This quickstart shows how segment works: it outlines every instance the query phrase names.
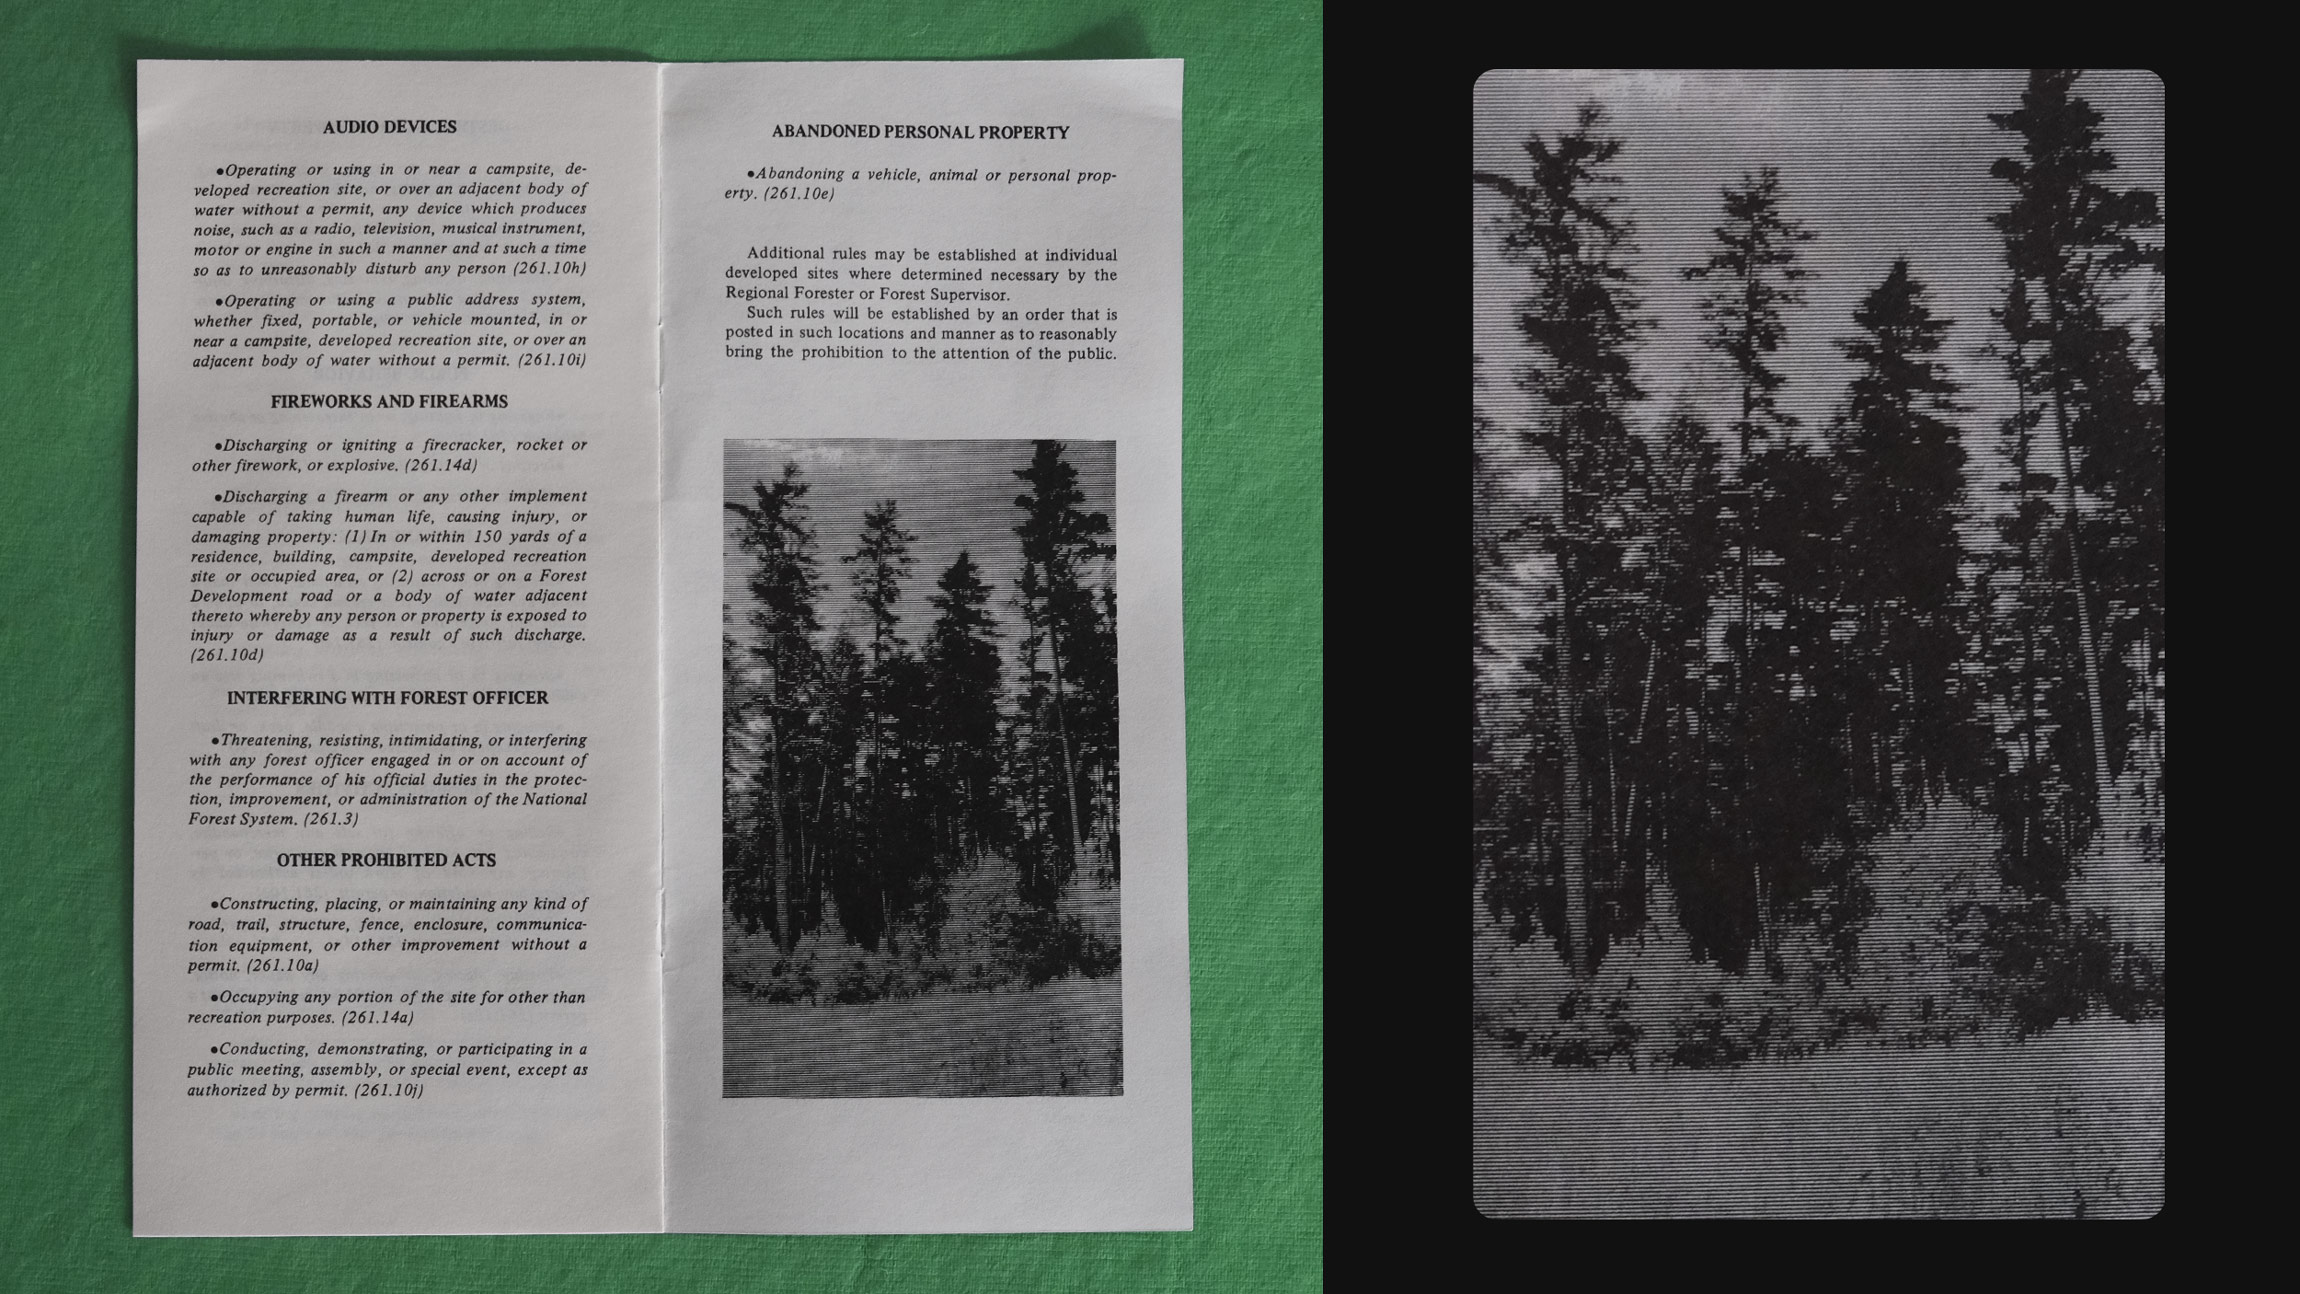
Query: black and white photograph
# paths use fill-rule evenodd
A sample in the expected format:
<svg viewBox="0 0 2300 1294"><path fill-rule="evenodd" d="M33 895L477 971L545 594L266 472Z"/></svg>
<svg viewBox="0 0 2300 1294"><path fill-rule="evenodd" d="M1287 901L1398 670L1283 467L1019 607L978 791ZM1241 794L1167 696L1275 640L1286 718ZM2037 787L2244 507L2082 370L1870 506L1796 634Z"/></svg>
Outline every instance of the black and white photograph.
<svg viewBox="0 0 2300 1294"><path fill-rule="evenodd" d="M2165 867L2165 169L2163 81L2147 71L1488 71L1474 89L1473 1200L1484 1217L2152 1217L2164 1206Z"/></svg>
<svg viewBox="0 0 2300 1294"><path fill-rule="evenodd" d="M1108 440L818 439L725 441L723 622L723 1094L731 1098L1114 1096L1122 1093L1116 443Z"/></svg>

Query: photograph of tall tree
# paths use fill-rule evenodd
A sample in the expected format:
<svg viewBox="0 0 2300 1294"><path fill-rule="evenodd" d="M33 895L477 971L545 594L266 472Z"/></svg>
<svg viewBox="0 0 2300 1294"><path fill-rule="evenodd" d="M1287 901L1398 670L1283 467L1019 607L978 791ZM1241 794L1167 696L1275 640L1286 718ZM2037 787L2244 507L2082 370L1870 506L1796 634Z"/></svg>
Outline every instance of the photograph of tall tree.
<svg viewBox="0 0 2300 1294"><path fill-rule="evenodd" d="M1114 441L880 440L729 441L725 444L723 678L724 1094L787 1097L1113 1095L1121 1093L1119 726Z"/></svg>
<svg viewBox="0 0 2300 1294"><path fill-rule="evenodd" d="M2149 72L1489 72L1477 85L1473 164L1475 1200L1488 1216L2151 1216L2163 1206L2165 755L2163 88Z"/></svg>

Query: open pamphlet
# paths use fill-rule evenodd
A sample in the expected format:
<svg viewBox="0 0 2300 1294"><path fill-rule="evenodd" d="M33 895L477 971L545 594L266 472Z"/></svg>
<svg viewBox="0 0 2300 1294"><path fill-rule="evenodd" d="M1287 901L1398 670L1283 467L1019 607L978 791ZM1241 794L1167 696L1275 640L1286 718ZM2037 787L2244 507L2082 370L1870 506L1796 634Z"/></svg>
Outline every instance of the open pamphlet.
<svg viewBox="0 0 2300 1294"><path fill-rule="evenodd" d="M139 64L133 1223L139 1236L633 1232L886 1233L1190 1229L1192 1225L1180 509L1182 64L1176 61L748 64L145 61Z"/></svg>

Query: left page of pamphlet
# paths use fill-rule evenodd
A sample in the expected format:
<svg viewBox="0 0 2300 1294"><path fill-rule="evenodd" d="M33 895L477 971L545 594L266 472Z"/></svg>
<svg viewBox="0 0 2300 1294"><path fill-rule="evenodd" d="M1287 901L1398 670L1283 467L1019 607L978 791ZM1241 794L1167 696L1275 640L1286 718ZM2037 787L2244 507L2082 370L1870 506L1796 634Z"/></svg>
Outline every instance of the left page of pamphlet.
<svg viewBox="0 0 2300 1294"><path fill-rule="evenodd" d="M134 1231L141 1236L656 1231L662 1227L657 629L657 73L646 64L145 61L138 70L139 415L135 771Z"/></svg>

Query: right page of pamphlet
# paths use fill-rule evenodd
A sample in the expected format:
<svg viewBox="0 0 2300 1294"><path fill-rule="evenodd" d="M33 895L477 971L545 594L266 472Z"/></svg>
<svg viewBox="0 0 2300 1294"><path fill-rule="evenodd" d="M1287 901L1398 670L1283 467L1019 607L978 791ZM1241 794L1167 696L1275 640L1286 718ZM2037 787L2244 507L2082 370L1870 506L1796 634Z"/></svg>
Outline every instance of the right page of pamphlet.
<svg viewBox="0 0 2300 1294"><path fill-rule="evenodd" d="M1173 1230L1192 1227L1180 506L1182 66L1178 61L681 65L663 69L662 449L667 1220L672 1231L801 1233Z"/></svg>

